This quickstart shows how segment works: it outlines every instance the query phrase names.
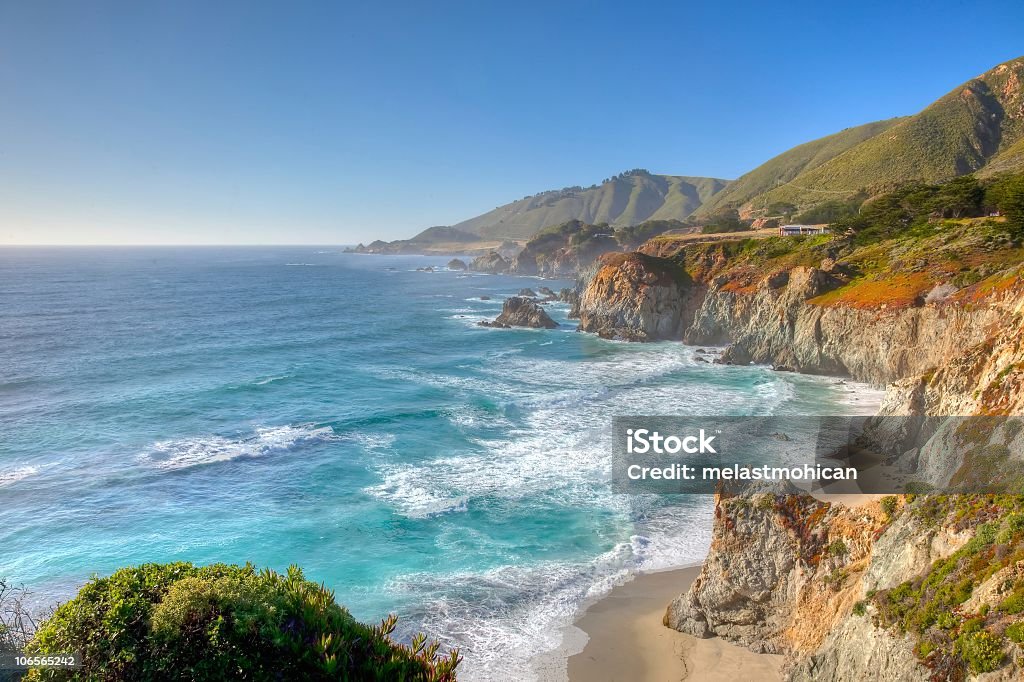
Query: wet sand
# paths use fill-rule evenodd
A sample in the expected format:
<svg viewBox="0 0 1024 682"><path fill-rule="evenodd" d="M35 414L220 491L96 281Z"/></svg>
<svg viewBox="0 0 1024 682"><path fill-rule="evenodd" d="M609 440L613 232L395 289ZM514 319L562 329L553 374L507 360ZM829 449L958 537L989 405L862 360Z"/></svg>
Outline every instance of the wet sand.
<svg viewBox="0 0 1024 682"><path fill-rule="evenodd" d="M684 680L696 682L735 682L739 680L757 680L767 682L780 680L781 656L759 654L717 638L699 639L668 628L661 623L669 602L687 589L699 572L699 565L637 576L633 581L615 588L605 597L588 608L574 625L589 637L581 651L568 659L568 679L572 682L661 682Z"/></svg>

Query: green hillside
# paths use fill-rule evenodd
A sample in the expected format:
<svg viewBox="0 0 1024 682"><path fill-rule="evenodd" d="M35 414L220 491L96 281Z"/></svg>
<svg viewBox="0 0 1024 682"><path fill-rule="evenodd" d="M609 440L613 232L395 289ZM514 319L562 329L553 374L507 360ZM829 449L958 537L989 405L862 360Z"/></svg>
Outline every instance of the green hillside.
<svg viewBox="0 0 1024 682"><path fill-rule="evenodd" d="M526 239L548 226L558 225L574 219L593 224L606 223L613 226L635 225L648 220L682 220L691 214L728 184L725 180L709 178L657 175L638 169L624 173L588 188L574 187L537 194L499 207L485 214L456 224L456 229L490 238L511 239Z"/></svg>
<svg viewBox="0 0 1024 682"><path fill-rule="evenodd" d="M450 242L454 243L473 242L478 240L479 236L448 226L435 226L426 229L415 236L409 241L421 243L431 243Z"/></svg>
<svg viewBox="0 0 1024 682"><path fill-rule="evenodd" d="M809 171L829 161L844 152L900 122L903 119L890 119L846 129L838 133L799 145L775 157L737 179L700 208L699 215L710 215L720 209L730 205L741 206L777 187L781 184L793 180L802 173Z"/></svg>
<svg viewBox="0 0 1024 682"><path fill-rule="evenodd" d="M937 183L969 172L983 176L1024 168L1024 57L1005 63L958 87L915 115L855 128L796 148L770 161L739 179L730 188L704 207L702 213L729 204L739 206L743 212L762 213L774 202L791 203L803 207L864 192L872 194L912 182ZM807 165L796 175L791 174L793 164L786 163L787 157L809 147L813 152L820 145L834 153L829 157ZM878 132L861 140L855 137L872 131L872 126L879 126ZM843 150L843 143L853 143ZM772 189L763 189L770 182Z"/></svg>

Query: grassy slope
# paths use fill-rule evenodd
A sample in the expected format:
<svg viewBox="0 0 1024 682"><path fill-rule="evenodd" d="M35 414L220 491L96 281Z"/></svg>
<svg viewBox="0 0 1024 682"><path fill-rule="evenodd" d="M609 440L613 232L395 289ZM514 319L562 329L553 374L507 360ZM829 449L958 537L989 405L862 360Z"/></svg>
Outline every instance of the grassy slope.
<svg viewBox="0 0 1024 682"><path fill-rule="evenodd" d="M607 223L617 226L636 224L648 219L684 219L703 203L726 185L726 180L658 175L635 175L615 178L597 187L570 193L548 192L507 204L482 215L455 225L457 229L493 238L521 239L530 237L546 227L577 219L589 223Z"/></svg>
<svg viewBox="0 0 1024 682"><path fill-rule="evenodd" d="M950 284L956 289L949 299L967 304L982 298L1008 280L1019 278L1024 257L1024 248L1007 239L1004 220L980 218L941 221L925 225L893 238L865 244L831 235L800 237L774 237L701 242L688 241L671 236L654 238L642 249L647 252L658 252L680 264L694 280L708 281L723 276L728 280L723 289L740 293L752 293L767 274L799 266L817 266L827 257L835 257L837 288L808 301L811 305L874 308L884 305L888 309L920 305L920 300L939 284ZM657 249L660 240L677 248Z"/></svg>
<svg viewBox="0 0 1024 682"><path fill-rule="evenodd" d="M702 214L732 202L756 210L778 200L805 207L831 199L843 198L864 190L873 193L915 181L935 183L974 171L982 175L1024 169L1024 57L1007 62L958 87L916 115L856 128L797 147L743 176L701 209Z"/></svg>
<svg viewBox="0 0 1024 682"><path fill-rule="evenodd" d="M730 204L743 205L757 197L761 197L781 183L791 181L802 173L814 169L855 146L897 124L902 119L892 119L870 123L847 129L835 134L797 146L775 157L736 180L702 207L698 214L705 215ZM763 199L759 199L756 204L764 206Z"/></svg>

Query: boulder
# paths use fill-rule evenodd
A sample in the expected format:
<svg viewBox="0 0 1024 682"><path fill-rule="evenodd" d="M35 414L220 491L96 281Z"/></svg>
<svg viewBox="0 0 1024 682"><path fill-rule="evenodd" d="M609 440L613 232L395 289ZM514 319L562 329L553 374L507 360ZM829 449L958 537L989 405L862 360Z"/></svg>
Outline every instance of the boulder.
<svg viewBox="0 0 1024 682"><path fill-rule="evenodd" d="M467 269L467 265L462 259L454 258L448 262L447 267L450 271L451 270L463 271Z"/></svg>
<svg viewBox="0 0 1024 682"><path fill-rule="evenodd" d="M551 329L559 326L536 302L528 298L516 296L506 299L503 305L502 312L493 322L485 321L477 323L481 326L500 328L518 327L541 328Z"/></svg>
<svg viewBox="0 0 1024 682"><path fill-rule="evenodd" d="M505 273L509 271L510 263L497 252L492 251L476 258L470 263L469 269L474 271L494 274Z"/></svg>

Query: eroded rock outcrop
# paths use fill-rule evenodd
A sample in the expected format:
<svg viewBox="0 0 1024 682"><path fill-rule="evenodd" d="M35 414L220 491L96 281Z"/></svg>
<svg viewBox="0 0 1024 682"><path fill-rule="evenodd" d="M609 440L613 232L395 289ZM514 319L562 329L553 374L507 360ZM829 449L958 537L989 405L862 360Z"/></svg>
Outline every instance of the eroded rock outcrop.
<svg viewBox="0 0 1024 682"><path fill-rule="evenodd" d="M877 505L858 509L836 506L796 492L792 486L776 487L772 492L748 492L742 496L717 498L711 550L690 590L672 602L664 618L667 626L700 637L719 636L760 652L780 653L816 649L829 631L824 615L841 613L852 607L855 595L850 586L865 571L873 534L882 526L884 517Z"/></svg>
<svg viewBox="0 0 1024 682"><path fill-rule="evenodd" d="M474 271L493 274L507 273L510 268L510 263L502 255L494 251L492 251L484 255L479 256L470 263L469 269Z"/></svg>
<svg viewBox="0 0 1024 682"><path fill-rule="evenodd" d="M787 654L790 680L848 681L878 679L897 681L928 680L931 673L914 655L914 640L877 626L863 612L865 595L892 588L921 574L932 562L948 557L967 542L973 533L930 526L912 514L898 515L894 522L878 501L852 507L830 504L788 489L787 494L759 492L717 499L712 547L699 575L688 591L669 604L665 617L666 626L700 637L719 636L757 651Z"/></svg>
<svg viewBox="0 0 1024 682"><path fill-rule="evenodd" d="M516 296L505 300L501 313L493 322L483 321L477 324L483 326L501 328L518 327L541 328L551 329L559 326L537 302L526 297Z"/></svg>
<svg viewBox="0 0 1024 682"><path fill-rule="evenodd" d="M996 243L989 244L969 229L948 227L933 243L897 242L868 253L840 240L811 249L785 251L785 243L669 244L669 240L651 240L642 254L604 256L587 282L580 300L581 329L623 339L680 338L692 344L731 344L718 360L735 364L770 363L778 369L845 375L890 387L874 429L893 465L921 473L921 483L991 484L1019 462L1011 457L992 466L997 451L1024 452L1020 424L1000 426L986 442L972 429L960 429L945 414L1024 414L1024 268ZM785 653L790 679L813 681L975 679L966 673L976 665L995 671L976 679L1016 679L1024 665L1024 654L1004 633L1015 617L1000 606L1009 594L1024 594L1024 569L1013 563L1024 537L1013 501L972 503L973 496L949 496L953 508L937 513L920 500L913 513L900 513L898 497L851 507L828 504L803 495L758 493L717 499L712 546L698 580L666 609L666 625L697 636L720 636L758 651ZM984 664L966 661L962 646L990 647ZM951 277L947 257L962 258L958 267L970 277ZM977 545L982 526L994 523L999 530ZM964 253L990 263L975 272ZM950 625L941 627L932 620L944 608ZM973 450L988 467L966 461ZM981 621L985 632L970 631ZM893 421L892 415L919 417ZM952 592L958 601L942 602ZM972 588L978 603L968 600Z"/></svg>
<svg viewBox="0 0 1024 682"><path fill-rule="evenodd" d="M545 277L564 277L571 276L592 263L601 255L611 251L620 251L622 248L614 235L614 230L607 226L591 225L578 220L572 220L543 230L530 239L511 263L511 272L522 275L539 275Z"/></svg>
<svg viewBox="0 0 1024 682"><path fill-rule="evenodd" d="M858 308L814 300L838 286L840 282L829 273L815 267L797 267L786 272L769 274L751 287L741 287L731 280L713 281L686 334L685 341L693 344L732 343L754 362L785 365L806 373L848 375L859 380L880 384L926 371L956 356L966 346L983 342L993 324L1002 320L1002 312L993 306L964 306L953 303L912 307L888 307Z"/></svg>
<svg viewBox="0 0 1024 682"><path fill-rule="evenodd" d="M638 253L620 254L605 254L598 261L599 269L580 297L579 313L581 330L596 333L604 338L643 341L663 339L680 339L692 316L692 297L686 285L686 275L682 270L669 261Z"/></svg>
<svg viewBox="0 0 1024 682"><path fill-rule="evenodd" d="M450 270L463 271L467 269L467 264L462 260L458 258L453 258L448 262L447 267Z"/></svg>

